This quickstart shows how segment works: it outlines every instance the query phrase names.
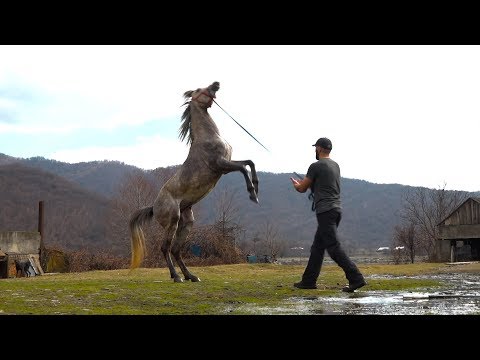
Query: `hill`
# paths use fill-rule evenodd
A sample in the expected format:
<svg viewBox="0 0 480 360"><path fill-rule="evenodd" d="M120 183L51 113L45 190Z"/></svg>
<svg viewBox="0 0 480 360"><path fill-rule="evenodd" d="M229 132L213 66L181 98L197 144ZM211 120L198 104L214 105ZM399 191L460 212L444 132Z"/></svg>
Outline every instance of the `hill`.
<svg viewBox="0 0 480 360"><path fill-rule="evenodd" d="M91 192L57 175L41 170L25 166L17 162L13 162L0 166L0 231L37 231L38 225L38 204L39 200L44 200L44 213L45 243L51 245L56 245L70 249L76 249L86 246L94 248L109 248L116 252L119 248L118 244L108 238L105 219L109 208L109 200L105 197Z"/></svg>
<svg viewBox="0 0 480 360"><path fill-rule="evenodd" d="M119 184L126 175L139 169L135 167L116 161L103 161L83 162L71 164L54 160L45 159L44 157L34 157L26 159L10 157L4 154L0 154L0 164L19 163L31 167L43 170L62 177L75 183L88 190L110 198L115 192Z"/></svg>
<svg viewBox="0 0 480 360"><path fill-rule="evenodd" d="M2 203L0 229L12 228L19 229L36 229L38 200L46 200L46 211L53 211L46 221L54 221L49 228L51 239L77 247L83 244L96 246L116 243L106 235L106 215L109 210L108 200L115 196L118 187L128 174L139 171L151 177L163 167L148 172L116 161L99 161L70 164L38 157L22 159L0 154L1 183ZM278 232L278 237L286 241L289 247L302 246L307 254L316 228L316 219L310 208L311 204L306 194L297 193L291 185L289 178L292 174L263 172L259 171L259 205L249 200L243 175L233 172L222 177L213 191L196 206L195 218L198 224L210 224L215 221L217 205L222 194L231 194L236 210L235 221L245 229L244 240L249 241L257 236L261 237L267 223L273 224ZM390 246L393 228L399 221L397 214L401 206L402 196L409 186L394 184L377 184L355 179L342 178L343 217L339 229L339 235L348 250L355 253L361 250L372 251L381 246ZM67 232L76 236L66 236ZM123 248L129 244L122 244Z"/></svg>
<svg viewBox="0 0 480 360"><path fill-rule="evenodd" d="M233 193L234 203L238 211L238 221L247 231L247 237L251 238L263 232L266 222L274 223L278 230L279 236L288 241L289 247L300 246L308 250L312 242L316 227L316 219L314 214L311 210L311 203L308 199L308 193L300 194L294 190L289 179L292 174L282 173L278 174L266 172L259 172L259 206L249 200L244 181L241 175L233 173L228 174L222 177L213 191L202 200L200 207L201 218L199 222L212 223L215 219L215 205L221 192ZM399 222L397 214L401 206L401 198L408 186L393 184L375 184L360 180L341 178L343 209L342 220L339 227L339 235L348 250L353 252L363 249L372 251L383 245L390 245L394 226Z"/></svg>

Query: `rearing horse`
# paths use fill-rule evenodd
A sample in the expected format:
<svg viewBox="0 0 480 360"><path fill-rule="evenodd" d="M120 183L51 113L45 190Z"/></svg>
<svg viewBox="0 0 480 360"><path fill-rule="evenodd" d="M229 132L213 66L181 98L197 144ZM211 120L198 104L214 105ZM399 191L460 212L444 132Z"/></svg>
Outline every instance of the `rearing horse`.
<svg viewBox="0 0 480 360"><path fill-rule="evenodd" d="M186 279L195 282L201 280L187 269L180 252L194 221L192 206L197 203L212 190L222 175L239 170L244 176L251 200L258 204L258 180L254 163L250 160L235 161L231 160L232 148L220 135L218 128L206 110L211 106L219 87L219 82L213 82L210 86L196 90L185 91L184 96L188 105L183 114L179 135L182 141L187 137L187 143L191 144L187 159L174 175L164 184L152 206L137 210L130 219L131 243L132 248L131 269L138 267L144 259L145 253L145 238L141 226L147 221L154 217L165 230L165 236L161 249L174 282L184 282L176 270L171 256L172 254ZM251 171L251 179L246 168L247 164Z"/></svg>

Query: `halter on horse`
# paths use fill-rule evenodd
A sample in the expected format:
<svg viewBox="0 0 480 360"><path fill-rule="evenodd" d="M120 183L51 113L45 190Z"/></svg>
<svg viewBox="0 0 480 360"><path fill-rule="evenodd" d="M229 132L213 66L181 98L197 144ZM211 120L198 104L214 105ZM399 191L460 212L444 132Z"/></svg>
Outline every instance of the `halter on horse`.
<svg viewBox="0 0 480 360"><path fill-rule="evenodd" d="M141 226L147 221L154 217L165 230L165 236L161 249L174 282L184 282L176 271L171 255L174 257L186 280L201 281L198 277L192 274L185 265L180 252L194 221L192 206L197 203L213 189L222 175L239 170L244 176L250 199L258 204L258 180L254 163L250 160L231 161L232 147L220 136L218 128L206 110L211 106L219 87L219 82L214 82L208 87L185 92L184 96L187 100L184 105L188 104L182 116L182 122L179 135L181 140L187 139L187 143L191 144L187 159L174 175L164 184L152 206L137 210L130 219L131 242L132 248L131 269L139 266L145 257L145 239ZM251 171L251 179L247 168L247 164Z"/></svg>

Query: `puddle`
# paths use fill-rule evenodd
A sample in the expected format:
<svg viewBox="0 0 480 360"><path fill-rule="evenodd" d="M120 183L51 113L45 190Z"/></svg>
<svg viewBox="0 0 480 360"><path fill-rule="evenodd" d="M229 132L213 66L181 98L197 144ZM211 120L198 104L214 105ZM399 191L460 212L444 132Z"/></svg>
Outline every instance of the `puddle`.
<svg viewBox="0 0 480 360"><path fill-rule="evenodd" d="M364 290L351 294L344 294L334 297L319 297L311 296L289 298L284 307L251 309L252 313L259 314L291 314L304 315L313 314L365 315L480 315L480 278L479 274L457 273L455 274L441 274L411 277L421 279L433 279L441 281L443 285L434 289L425 289L417 291L370 291Z"/></svg>
<svg viewBox="0 0 480 360"><path fill-rule="evenodd" d="M442 282L443 286L432 291L428 290L418 291L360 291L356 293L340 297L318 298L314 304L323 308L325 313L363 315L371 314L378 315L453 315L460 314L464 315L475 314L480 315L480 279L478 274L439 274L435 275L414 277L421 279L434 279Z"/></svg>

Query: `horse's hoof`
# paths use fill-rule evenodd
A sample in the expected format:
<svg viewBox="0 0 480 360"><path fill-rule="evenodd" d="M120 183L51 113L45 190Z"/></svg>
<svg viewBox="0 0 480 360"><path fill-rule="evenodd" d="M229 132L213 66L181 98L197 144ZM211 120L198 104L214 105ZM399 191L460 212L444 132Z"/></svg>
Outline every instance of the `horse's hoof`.
<svg viewBox="0 0 480 360"><path fill-rule="evenodd" d="M180 283L184 282L182 278L178 277L175 277L174 280L175 283Z"/></svg>
<svg viewBox="0 0 480 360"><path fill-rule="evenodd" d="M258 205L259 201L257 196L252 195L250 196L250 200L251 200L256 203L257 203Z"/></svg>
<svg viewBox="0 0 480 360"><path fill-rule="evenodd" d="M200 282L200 278L196 277L198 276L192 275L188 277L185 277L185 280L188 280L186 281L191 280L193 282Z"/></svg>

